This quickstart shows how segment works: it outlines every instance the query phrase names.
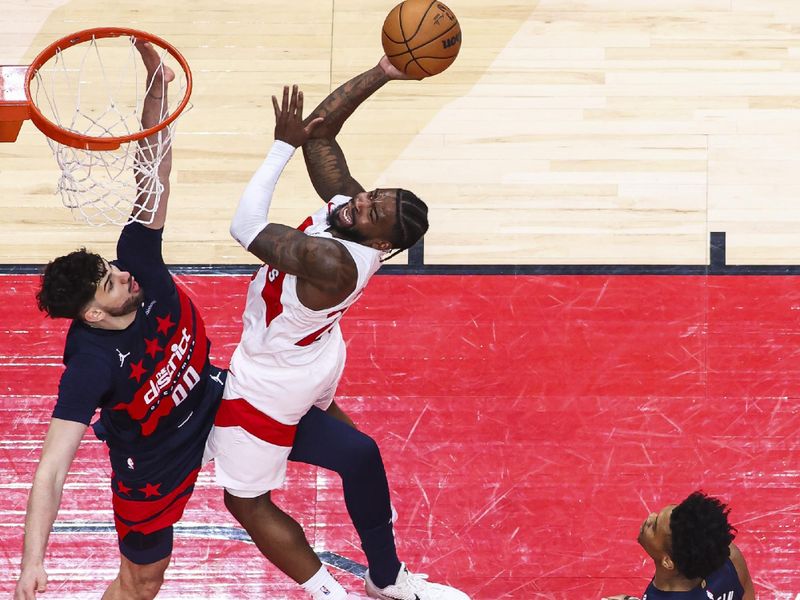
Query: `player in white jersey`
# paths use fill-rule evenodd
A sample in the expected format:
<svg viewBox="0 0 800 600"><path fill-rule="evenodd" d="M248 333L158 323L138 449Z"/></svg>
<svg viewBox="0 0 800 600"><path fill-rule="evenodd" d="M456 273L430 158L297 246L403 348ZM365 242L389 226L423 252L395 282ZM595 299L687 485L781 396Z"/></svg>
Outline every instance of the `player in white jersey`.
<svg viewBox="0 0 800 600"><path fill-rule="evenodd" d="M370 278L380 268L382 252L345 239L337 242L343 245L355 264L357 275L354 289L341 301L322 310L309 309L298 297L298 276L266 264L259 269L249 285L243 320L243 334L231 360L230 379L225 388L224 399L228 400L217 418L217 426L212 439L216 460L216 481L240 497L256 497L283 484L291 444L283 445L280 437L260 436L239 426L240 414L252 406L278 424L296 425L313 405L328 411L345 364L346 348L339 324L340 317L359 297ZM351 200L344 196L338 196L302 224L299 230L308 236L333 239L326 219L332 210Z"/></svg>
<svg viewBox="0 0 800 600"><path fill-rule="evenodd" d="M226 506L247 531L264 555L316 599L338 600L348 596L311 549L300 526L274 504L270 493L284 482L287 459L305 462L336 471L342 478L345 501L367 558L366 590L371 597L381 598L462 600L469 597L452 587L427 582L424 576L411 574L397 556L393 535L388 485L379 449L372 438L358 431L333 400L345 363L345 346L339 326L340 317L355 301L389 252L406 250L419 240L428 228L427 206L412 193L401 189L381 189L367 192L352 178L335 136L356 107L389 80L406 78L383 57L379 64L338 88L302 122L302 92L285 87L281 104L273 97L276 120L275 141L266 160L245 189L231 226L231 234L246 248L265 263L249 285L241 340L233 356L222 403L207 448L215 459L217 482L224 486ZM303 146L310 179L326 205L296 229L268 222L267 215L277 179L298 146Z"/></svg>

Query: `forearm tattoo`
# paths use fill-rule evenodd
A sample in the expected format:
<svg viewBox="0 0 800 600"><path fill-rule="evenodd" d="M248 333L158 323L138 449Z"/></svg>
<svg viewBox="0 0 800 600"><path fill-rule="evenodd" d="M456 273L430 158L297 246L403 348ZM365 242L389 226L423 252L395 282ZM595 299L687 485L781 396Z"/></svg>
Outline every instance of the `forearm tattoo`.
<svg viewBox="0 0 800 600"><path fill-rule="evenodd" d="M345 121L361 103L390 80L380 67L376 66L348 81L332 92L306 119L306 123L321 116L325 120L312 132L312 137L303 145L304 157L312 184L323 200L327 201L337 194L341 194L353 196L364 189L351 175L343 151L335 139Z"/></svg>
<svg viewBox="0 0 800 600"><path fill-rule="evenodd" d="M315 132L315 137L325 137L330 138L335 137L345 121L361 103L384 85L389 79L380 67L377 66L355 77L337 88L306 118L306 122L322 116L325 119L323 123Z"/></svg>
<svg viewBox="0 0 800 600"><path fill-rule="evenodd" d="M318 194L326 201L338 194L348 195L352 196L364 190L351 176L343 151L335 140L321 139L308 140L303 147L304 157L311 182Z"/></svg>

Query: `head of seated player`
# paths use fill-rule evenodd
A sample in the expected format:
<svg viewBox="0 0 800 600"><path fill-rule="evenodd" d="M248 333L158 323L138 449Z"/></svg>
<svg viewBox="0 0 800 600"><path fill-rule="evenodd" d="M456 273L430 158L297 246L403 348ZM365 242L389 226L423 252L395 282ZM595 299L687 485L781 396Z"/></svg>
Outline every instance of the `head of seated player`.
<svg viewBox="0 0 800 600"><path fill-rule="evenodd" d="M668 505L658 512L650 514L642 525L638 539L639 543L656 564L656 568L672 575L681 575L687 579L705 579L724 565L730 554L730 546L735 536L735 529L728 521L729 508L719 500L699 492L694 492L678 505Z"/></svg>
<svg viewBox="0 0 800 600"><path fill-rule="evenodd" d="M143 291L130 273L121 270L98 255L83 248L55 259L46 266L42 275L40 288L37 294L38 308L52 318L62 318L79 319L92 326L101 326L116 317L133 316L143 300Z"/></svg>
<svg viewBox="0 0 800 600"><path fill-rule="evenodd" d="M350 201L339 206L328 215L328 227L335 237L358 243L386 252L393 250L399 252L410 248L425 234L429 225L427 216L428 206L412 192L402 189L377 189L362 192L352 197Z"/></svg>

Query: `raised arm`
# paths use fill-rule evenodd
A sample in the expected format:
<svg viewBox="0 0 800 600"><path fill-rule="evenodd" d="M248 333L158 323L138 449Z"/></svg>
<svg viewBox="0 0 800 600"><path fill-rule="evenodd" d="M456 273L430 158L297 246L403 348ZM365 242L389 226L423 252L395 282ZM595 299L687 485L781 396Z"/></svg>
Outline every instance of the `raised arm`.
<svg viewBox="0 0 800 600"><path fill-rule="evenodd" d="M21 569L14 596L15 600L27 600L35 598L35 592L44 592L47 584L47 575L44 568L44 558L50 532L57 515L61 500L65 479L87 426L81 423L52 418L28 499L25 523L25 531Z"/></svg>
<svg viewBox="0 0 800 600"><path fill-rule="evenodd" d="M281 271L298 276L299 281L298 292L305 305L313 309L321 309L338 303L354 289L358 272L352 258L342 245L330 239L310 236L287 226L268 222L268 213L277 181L296 148L304 143L310 134L322 121L320 117L302 123L303 96L295 84L289 97L289 87L284 87L282 103L280 107L276 97L272 98L276 118L275 141L266 159L250 181L241 198L230 227L231 235L246 249L267 264Z"/></svg>
<svg viewBox="0 0 800 600"><path fill-rule="evenodd" d="M341 147L335 139L345 122L360 104L388 82L394 79L408 79L405 75L390 64L385 55L375 67L353 78L336 89L306 118L306 124L319 117L324 118L324 122L314 130L309 140L303 144L303 152L308 172L313 186L323 200L327 201L338 194L353 196L365 189L352 177Z"/></svg>
<svg viewBox="0 0 800 600"><path fill-rule="evenodd" d="M158 196L155 187L147 182L158 182L162 188L158 206L150 223L144 225L152 230L164 227L170 190L169 178L172 165L172 149L170 141L163 142L162 137L170 134L165 130L161 130L139 141L139 149L136 156L135 174L137 185L137 198L132 211L133 216L149 215ZM136 41L135 46L140 53L147 72L146 85L146 93L143 103L141 122L143 128L147 129L164 120L168 115L168 85L175 77L174 71L164 64L156 51L149 42ZM157 170L157 179L147 178L144 173L151 171L160 151L164 153Z"/></svg>

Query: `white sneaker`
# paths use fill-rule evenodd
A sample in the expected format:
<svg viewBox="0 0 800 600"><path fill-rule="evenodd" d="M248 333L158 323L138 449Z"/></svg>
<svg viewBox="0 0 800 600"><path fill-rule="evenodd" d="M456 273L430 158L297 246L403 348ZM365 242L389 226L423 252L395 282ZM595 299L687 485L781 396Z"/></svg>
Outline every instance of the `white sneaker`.
<svg viewBox="0 0 800 600"><path fill-rule="evenodd" d="M384 588L379 588L371 581L368 570L365 575L366 592L369 597L384 600L470 600L469 596L457 589L446 585L427 582L428 575L410 573L403 562L395 583Z"/></svg>

